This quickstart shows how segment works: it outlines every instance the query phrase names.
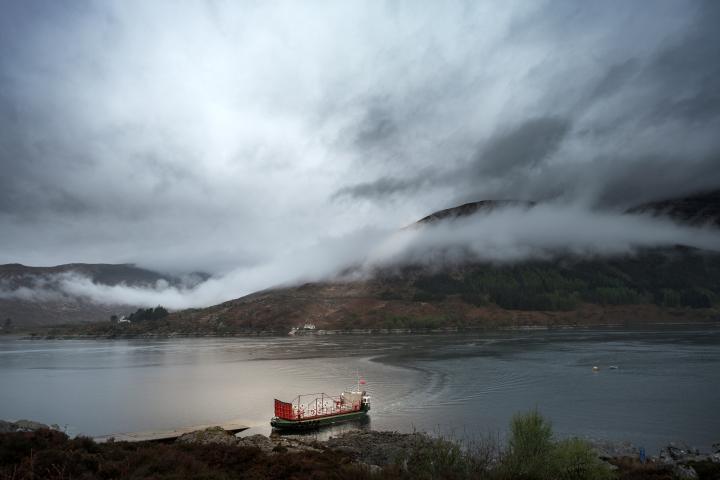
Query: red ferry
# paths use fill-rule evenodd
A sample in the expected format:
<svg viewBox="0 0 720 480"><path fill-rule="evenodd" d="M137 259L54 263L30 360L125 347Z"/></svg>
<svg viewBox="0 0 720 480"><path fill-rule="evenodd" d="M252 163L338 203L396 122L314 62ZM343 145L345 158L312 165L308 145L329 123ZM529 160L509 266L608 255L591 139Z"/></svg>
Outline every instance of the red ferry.
<svg viewBox="0 0 720 480"><path fill-rule="evenodd" d="M361 385L365 384L365 380L358 380L357 389L344 392L337 396L333 396L321 393L299 395L289 403L275 399L274 404L275 415L271 420L271 426L276 429L287 430L305 430L357 419L365 417L370 409L370 397Z"/></svg>

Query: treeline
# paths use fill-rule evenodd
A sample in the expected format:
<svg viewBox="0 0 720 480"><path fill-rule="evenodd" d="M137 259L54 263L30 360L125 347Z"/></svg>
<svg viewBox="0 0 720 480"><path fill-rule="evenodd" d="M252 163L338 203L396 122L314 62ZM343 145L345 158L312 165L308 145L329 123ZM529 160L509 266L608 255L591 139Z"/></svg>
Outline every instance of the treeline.
<svg viewBox="0 0 720 480"><path fill-rule="evenodd" d="M158 307L144 309L140 308L135 312L123 317L131 322L138 322L158 320L168 316L169 314L168 310L161 306L156 306ZM115 323L118 322L118 317L114 314L111 318L111 322Z"/></svg>
<svg viewBox="0 0 720 480"><path fill-rule="evenodd" d="M720 255L705 255L684 251L650 252L637 256L608 260L600 259L588 260L535 262L512 265L476 265L453 275L442 273L421 276L414 282L415 292L413 299L417 301L439 301L450 295L459 295L464 301L479 306L493 304L511 310L572 310L583 302L607 305L640 304L654 304L665 307L709 308L720 302Z"/></svg>

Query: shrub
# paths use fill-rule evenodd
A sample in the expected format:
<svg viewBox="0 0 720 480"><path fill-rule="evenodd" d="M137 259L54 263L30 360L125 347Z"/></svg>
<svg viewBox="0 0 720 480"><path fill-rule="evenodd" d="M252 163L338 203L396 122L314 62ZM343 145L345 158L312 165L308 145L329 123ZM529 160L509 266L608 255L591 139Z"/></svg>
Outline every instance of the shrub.
<svg viewBox="0 0 720 480"><path fill-rule="evenodd" d="M579 439L569 439L558 442L555 447L553 455L553 463L552 468L558 480L578 480L582 479L591 480L599 480L613 477L612 473L607 465L603 464L597 457L588 443Z"/></svg>
<svg viewBox="0 0 720 480"><path fill-rule="evenodd" d="M553 452L552 426L536 409L527 413L515 415L511 421L508 448L502 462L502 469L507 478L528 479L541 479L550 478L551 468L551 456Z"/></svg>
<svg viewBox="0 0 720 480"><path fill-rule="evenodd" d="M440 440L429 441L413 451L407 462L407 471L412 477L420 479L450 478L465 478L467 468L466 459L458 444L440 439Z"/></svg>
<svg viewBox="0 0 720 480"><path fill-rule="evenodd" d="M507 451L498 470L500 478L514 479L561 480L598 480L612 478L612 471L598 459L587 442L577 439L571 439L554 442L551 424L536 410L514 416L511 422L511 432Z"/></svg>
<svg viewBox="0 0 720 480"><path fill-rule="evenodd" d="M489 455L496 450L496 445L491 441L486 440L475 444L460 443L454 440L440 437L435 439L428 438L413 450L406 461L407 466L404 473L401 477L416 479L477 479L489 476Z"/></svg>

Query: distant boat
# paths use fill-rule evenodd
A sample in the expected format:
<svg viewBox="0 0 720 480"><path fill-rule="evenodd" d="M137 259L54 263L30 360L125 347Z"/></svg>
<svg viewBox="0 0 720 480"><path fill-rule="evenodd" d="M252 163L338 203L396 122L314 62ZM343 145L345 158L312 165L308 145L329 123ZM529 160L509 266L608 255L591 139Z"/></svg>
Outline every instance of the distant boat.
<svg viewBox="0 0 720 480"><path fill-rule="evenodd" d="M359 380L355 390L345 391L338 396L333 396L322 393L307 394L299 395L289 403L276 399L274 401L274 416L270 423L273 428L281 430L305 430L314 429L333 424L364 418L370 409L370 397L361 385L365 385L365 380Z"/></svg>
<svg viewBox="0 0 720 480"><path fill-rule="evenodd" d="M615 365L611 365L610 367L609 365L609 369L613 370L617 370L619 367Z"/></svg>

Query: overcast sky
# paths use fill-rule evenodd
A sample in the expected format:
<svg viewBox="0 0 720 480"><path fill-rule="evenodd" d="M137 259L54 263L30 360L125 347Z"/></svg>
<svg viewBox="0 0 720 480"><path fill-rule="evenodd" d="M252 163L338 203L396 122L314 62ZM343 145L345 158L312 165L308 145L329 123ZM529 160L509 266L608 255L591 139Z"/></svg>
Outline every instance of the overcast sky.
<svg viewBox="0 0 720 480"><path fill-rule="evenodd" d="M467 2L374 1L296 2L62 1L0 0L0 263L132 262L164 270L202 270L215 273L260 266L307 251L343 250L454 204L490 198L542 200L615 211L639 202L720 187L720 1L523 1Z"/></svg>

